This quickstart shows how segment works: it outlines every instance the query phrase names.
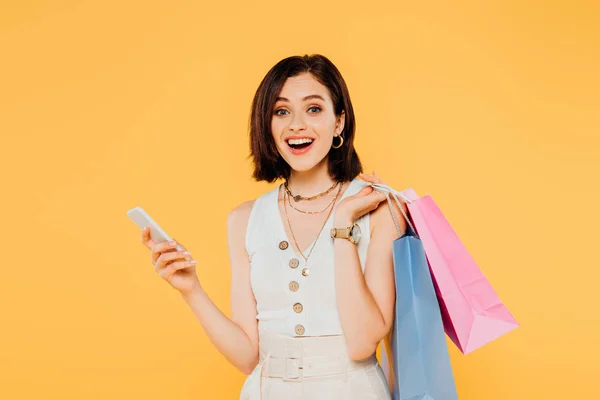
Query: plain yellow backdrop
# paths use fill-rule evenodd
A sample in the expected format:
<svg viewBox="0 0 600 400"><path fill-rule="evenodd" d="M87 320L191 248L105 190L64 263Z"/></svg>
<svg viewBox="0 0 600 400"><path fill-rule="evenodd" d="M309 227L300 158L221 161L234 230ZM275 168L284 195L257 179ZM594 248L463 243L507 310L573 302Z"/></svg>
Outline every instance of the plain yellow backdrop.
<svg viewBox="0 0 600 400"><path fill-rule="evenodd" d="M390 2L292 2L58 1L1 2L0 11L0 117L2 186L0 308L0 399L237 399L244 377L214 349L182 298L155 273L137 227L126 217L126 210L141 205L198 260L199 278L215 303L228 315L230 271L226 243L226 216L232 208L273 188L275 184L252 182L247 131L250 102L261 79L275 62L290 55L322 53L337 65L347 81L357 117L356 147L368 173L375 169L390 186L433 196L521 327L465 357L448 342L460 400L600 398L600 338L598 238L600 150L600 7L596 1Z"/></svg>

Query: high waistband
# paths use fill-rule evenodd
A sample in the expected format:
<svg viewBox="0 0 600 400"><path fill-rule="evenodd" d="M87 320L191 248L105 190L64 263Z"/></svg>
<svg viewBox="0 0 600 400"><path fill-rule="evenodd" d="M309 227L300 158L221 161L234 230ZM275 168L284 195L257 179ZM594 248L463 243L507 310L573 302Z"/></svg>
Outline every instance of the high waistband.
<svg viewBox="0 0 600 400"><path fill-rule="evenodd" d="M344 335L309 337L289 337L262 330L259 334L260 354L260 361L263 365L261 376L273 378L281 378L286 381L300 381L306 378L317 377L337 374L341 374L341 378L347 381L348 373L377 363L375 354L366 359L358 361L352 360L349 356Z"/></svg>
<svg viewBox="0 0 600 400"><path fill-rule="evenodd" d="M301 382L306 379L338 375L343 382L348 382L348 373L377 364L377 360L375 354L366 359L358 361L352 360L349 356L344 335L307 337L290 337L267 331L259 328L259 363L249 377L248 385L243 398L254 399L260 399L262 390L263 378L273 378L291 382Z"/></svg>

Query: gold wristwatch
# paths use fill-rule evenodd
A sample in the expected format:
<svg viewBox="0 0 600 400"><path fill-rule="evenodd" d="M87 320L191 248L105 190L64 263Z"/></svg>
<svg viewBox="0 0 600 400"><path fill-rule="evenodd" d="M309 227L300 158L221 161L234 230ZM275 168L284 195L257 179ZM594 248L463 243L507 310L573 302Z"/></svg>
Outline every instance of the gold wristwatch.
<svg viewBox="0 0 600 400"><path fill-rule="evenodd" d="M335 239L338 238L343 238L349 240L351 243L356 244L360 241L361 235L360 226L355 223L347 228L332 228L330 232L330 236Z"/></svg>

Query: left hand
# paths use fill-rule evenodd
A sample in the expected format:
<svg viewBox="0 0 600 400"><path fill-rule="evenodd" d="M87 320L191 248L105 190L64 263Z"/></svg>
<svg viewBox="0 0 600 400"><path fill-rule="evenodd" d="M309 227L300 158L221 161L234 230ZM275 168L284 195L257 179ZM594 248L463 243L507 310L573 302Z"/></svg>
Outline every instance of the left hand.
<svg viewBox="0 0 600 400"><path fill-rule="evenodd" d="M370 186L366 186L354 195L345 197L338 205L335 214L336 225L339 224L349 225L362 216L376 209L381 201L385 201L386 197L384 194L374 189ZM370 183L384 183L374 170L372 174L360 174L359 177L363 180Z"/></svg>

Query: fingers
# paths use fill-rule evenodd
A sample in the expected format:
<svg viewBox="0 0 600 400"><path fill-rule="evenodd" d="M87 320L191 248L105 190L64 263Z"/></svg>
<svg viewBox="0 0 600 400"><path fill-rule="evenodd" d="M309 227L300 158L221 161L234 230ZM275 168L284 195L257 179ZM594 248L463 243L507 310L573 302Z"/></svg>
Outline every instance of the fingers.
<svg viewBox="0 0 600 400"><path fill-rule="evenodd" d="M150 230L148 226L147 226L143 228L141 237L141 241L145 246L149 248L153 248L156 244L151 238L150 234Z"/></svg>
<svg viewBox="0 0 600 400"><path fill-rule="evenodd" d="M173 243L175 244L172 248L165 250L166 252L182 250L187 250L187 249L182 243L176 242L178 241L174 238L173 238L171 243ZM187 257L186 258L187 260L191 260L193 258ZM178 250L177 246L181 247Z"/></svg>
<svg viewBox="0 0 600 400"><path fill-rule="evenodd" d="M170 241L172 242L167 241L163 241L155 245L152 249L152 253L159 253L166 252L173 249L177 246L177 242L175 241Z"/></svg>
<svg viewBox="0 0 600 400"><path fill-rule="evenodd" d="M151 238L149 226L145 226L142 230L141 240L144 245L151 249L151 258L156 272L165 280L170 281L171 277L178 271L187 268L194 267L198 262L192 259L188 250L174 239L170 241L165 241L158 243L154 242ZM182 250L177 249L178 244Z"/></svg>
<svg viewBox="0 0 600 400"><path fill-rule="evenodd" d="M376 208L379 203L387 199L384 193L374 189L370 186L366 186L363 190L368 189L370 190L365 193L365 195L361 196L364 200L363 201L363 207L368 209L372 209Z"/></svg>
<svg viewBox="0 0 600 400"><path fill-rule="evenodd" d="M387 199L386 195L380 191L373 189L373 190L367 197L366 195L367 205L368 203L367 208L371 211L375 210L382 201L386 201Z"/></svg>
<svg viewBox="0 0 600 400"><path fill-rule="evenodd" d="M374 189L371 195L373 199L372 201L378 204L378 203L387 199L386 195L380 191Z"/></svg>
<svg viewBox="0 0 600 400"><path fill-rule="evenodd" d="M163 252L158 258L155 263L155 269L158 271L166 266L168 266L175 264L175 262L172 264L168 263L171 262L182 259L186 262L189 262L193 260L185 260L186 256L187 256L191 253L186 250L181 251L167 252Z"/></svg>
<svg viewBox="0 0 600 400"><path fill-rule="evenodd" d="M166 241L156 243L151 240L146 240L145 243L143 238L142 240L145 245L150 248L151 260L153 264L155 263L162 253L172 252L176 251L177 241L170 241L172 242ZM149 233L144 232L143 235L149 235Z"/></svg>
<svg viewBox="0 0 600 400"><path fill-rule="evenodd" d="M387 199L386 198L385 194L380 191L375 189L371 186L364 186L360 191L355 194L355 197L360 198L364 198L365 204L369 204L373 203L377 204L382 201Z"/></svg>
<svg viewBox="0 0 600 400"><path fill-rule="evenodd" d="M369 188L366 195L360 196L355 208L352 214L355 218L355 219L359 218L367 213L371 212L378 208L381 202L387 200L385 194L377 190L375 190L370 186L368 186L361 190L361 191Z"/></svg>
<svg viewBox="0 0 600 400"><path fill-rule="evenodd" d="M366 174L362 173L359 175L361 179L373 183L378 183L383 184L383 182L379 175L377 174L375 170L374 169L372 174Z"/></svg>
<svg viewBox="0 0 600 400"><path fill-rule="evenodd" d="M356 193L356 197L362 197L366 196L372 192L373 190L374 189L370 186L364 186L360 191Z"/></svg>
<svg viewBox="0 0 600 400"><path fill-rule="evenodd" d="M183 269L192 267L197 264L197 260L186 260L174 262L161 269L157 271L163 279L167 279L171 275L172 275L178 271Z"/></svg>

